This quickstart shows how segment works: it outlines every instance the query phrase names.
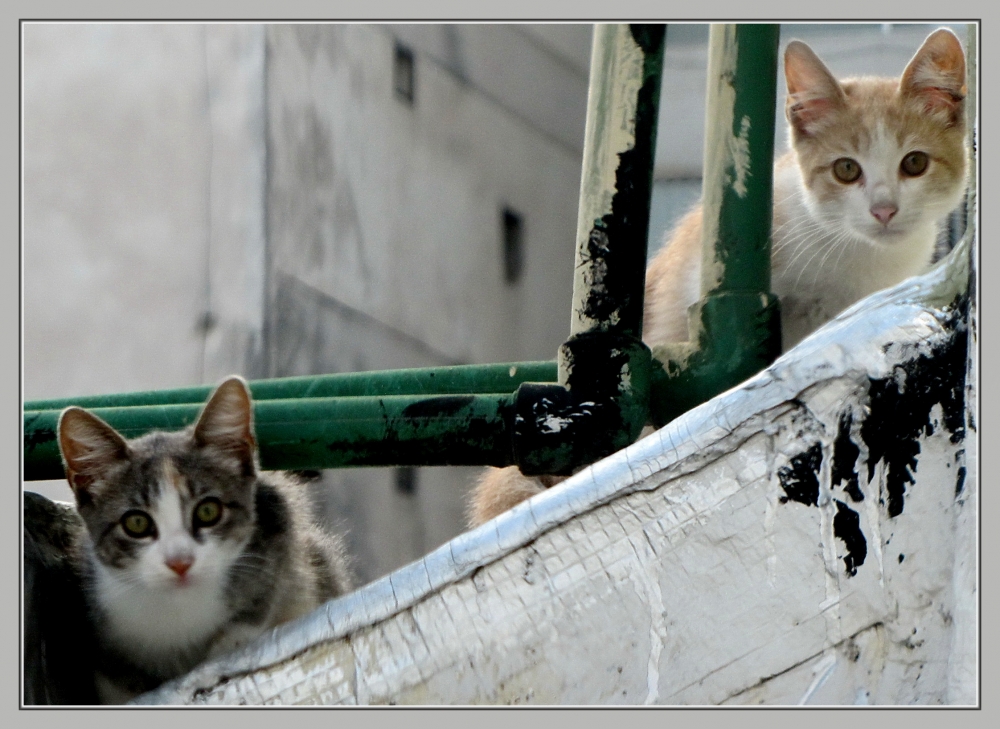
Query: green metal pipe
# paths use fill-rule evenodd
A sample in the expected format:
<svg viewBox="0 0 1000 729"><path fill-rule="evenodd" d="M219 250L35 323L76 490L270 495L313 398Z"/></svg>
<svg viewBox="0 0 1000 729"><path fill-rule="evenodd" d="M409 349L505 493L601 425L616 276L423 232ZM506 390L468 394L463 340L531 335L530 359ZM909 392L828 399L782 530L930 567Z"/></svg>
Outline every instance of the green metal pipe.
<svg viewBox="0 0 1000 729"><path fill-rule="evenodd" d="M654 424L661 425L757 373L776 359L781 347L779 300L770 292L770 234L772 211L773 143L779 32L778 25L752 24L748 25L713 25L710 30L706 114L706 137L703 190L703 230L702 300L689 311L692 341L657 347L652 354L664 367L654 367L650 411Z"/></svg>
<svg viewBox="0 0 1000 729"><path fill-rule="evenodd" d="M779 33L778 25L716 25L710 28L705 160L702 289L705 296L726 290L770 294L770 237L772 204L773 150Z"/></svg>
<svg viewBox="0 0 1000 729"><path fill-rule="evenodd" d="M515 394L357 397L335 398L316 397L288 400L266 400L254 402L255 426L263 469L313 469L349 466L402 465L508 465L513 462L511 428ZM60 409L24 413L24 480L58 479L64 477L56 438ZM180 430L195 421L202 404L173 404L167 405L96 408L91 410L127 438L134 438L153 430Z"/></svg>
<svg viewBox="0 0 1000 729"><path fill-rule="evenodd" d="M289 377L248 382L254 401L278 399L359 396L475 394L513 392L523 382L555 382L557 378L556 361L541 361L498 364L471 365ZM30 401L24 404L24 411L55 410L74 405L87 408L98 408L192 403L200 404L206 401L214 386L197 386L188 388Z"/></svg>

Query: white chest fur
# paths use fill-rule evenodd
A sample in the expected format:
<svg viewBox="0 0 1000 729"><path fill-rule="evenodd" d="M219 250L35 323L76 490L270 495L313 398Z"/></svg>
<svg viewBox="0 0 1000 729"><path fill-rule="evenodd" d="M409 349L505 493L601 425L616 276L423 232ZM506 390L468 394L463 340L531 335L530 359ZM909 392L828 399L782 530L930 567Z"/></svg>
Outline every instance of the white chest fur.
<svg viewBox="0 0 1000 729"><path fill-rule="evenodd" d="M116 569L96 562L95 596L106 617L110 637L141 663L152 665L162 662L171 662L177 654L190 652L206 645L224 628L230 618L225 593L227 574L242 552L243 544L214 540L196 541L187 529L179 497L174 489L165 489L151 513L158 527L157 537L144 544L137 560L124 569ZM167 565L168 558L182 550L193 560L187 574L179 575Z"/></svg>
<svg viewBox="0 0 1000 729"><path fill-rule="evenodd" d="M174 652L208 640L226 621L228 616L221 584L204 581L179 587L170 585L152 586L143 583L132 574L114 574L107 567L99 566L97 572L96 595L107 619L110 630L122 647L133 648L136 654Z"/></svg>

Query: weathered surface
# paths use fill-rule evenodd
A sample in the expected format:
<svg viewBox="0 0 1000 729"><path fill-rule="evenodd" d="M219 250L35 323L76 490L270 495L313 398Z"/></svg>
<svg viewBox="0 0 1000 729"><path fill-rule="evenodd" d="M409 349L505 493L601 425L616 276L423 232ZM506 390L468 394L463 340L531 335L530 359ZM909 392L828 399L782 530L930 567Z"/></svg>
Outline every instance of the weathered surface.
<svg viewBox="0 0 1000 729"><path fill-rule="evenodd" d="M755 377L644 439L402 569L291 624L251 647L141 698L145 703L427 703L640 704L813 703L976 703L976 475L966 450L976 442L967 414L975 412L975 380L968 377L967 240L943 268L861 303Z"/></svg>

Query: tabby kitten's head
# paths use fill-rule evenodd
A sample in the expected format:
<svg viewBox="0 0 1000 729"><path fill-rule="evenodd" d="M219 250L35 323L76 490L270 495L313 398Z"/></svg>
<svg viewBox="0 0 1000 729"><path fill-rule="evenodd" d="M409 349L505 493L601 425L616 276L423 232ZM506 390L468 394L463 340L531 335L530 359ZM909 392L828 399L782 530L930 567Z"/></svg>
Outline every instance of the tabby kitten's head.
<svg viewBox="0 0 1000 729"><path fill-rule="evenodd" d="M75 495L78 510L86 524L100 574L124 586L168 593L179 590L186 593L216 592L249 539L253 529L257 464L250 397L245 383L238 376L224 381L209 398L196 423L185 431L171 433L157 432L129 441L98 417L79 407L68 408L60 415L58 437L67 477Z"/></svg>
<svg viewBox="0 0 1000 729"><path fill-rule="evenodd" d="M788 92L785 112L790 124L792 145L798 159L810 212L834 231L879 246L892 246L926 230L956 207L964 191L967 161L964 104L966 90L964 53L958 39L949 29L938 29L927 38L898 79L854 78L838 82L807 44L792 40L785 51L785 70Z"/></svg>

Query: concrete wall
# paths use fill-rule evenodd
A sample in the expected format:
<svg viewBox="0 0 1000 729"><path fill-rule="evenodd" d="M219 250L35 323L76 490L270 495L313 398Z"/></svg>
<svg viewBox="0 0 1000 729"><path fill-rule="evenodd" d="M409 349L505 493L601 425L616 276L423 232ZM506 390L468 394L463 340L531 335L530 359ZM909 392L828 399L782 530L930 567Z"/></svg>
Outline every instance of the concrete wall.
<svg viewBox="0 0 1000 729"><path fill-rule="evenodd" d="M395 97L391 71L394 46L393 26L277 26L268 29L269 213L269 294L293 307L301 297L319 302L323 316L345 327L362 311L384 335L385 345L359 351L364 369L415 365L550 358L568 333L568 310L580 161L578 151L558 142L447 69L417 54L415 99L412 107ZM281 320L271 367L280 376L333 366L347 370L341 342L315 346L293 320ZM522 281L512 286L503 281L500 212L505 205L521 213L526 224L526 262ZM481 42L506 50L505 37L519 34L503 26L458 26L460 37L467 27L491 31ZM507 68L513 82L532 74L532 66ZM585 99L586 84L578 84L577 93Z"/></svg>

